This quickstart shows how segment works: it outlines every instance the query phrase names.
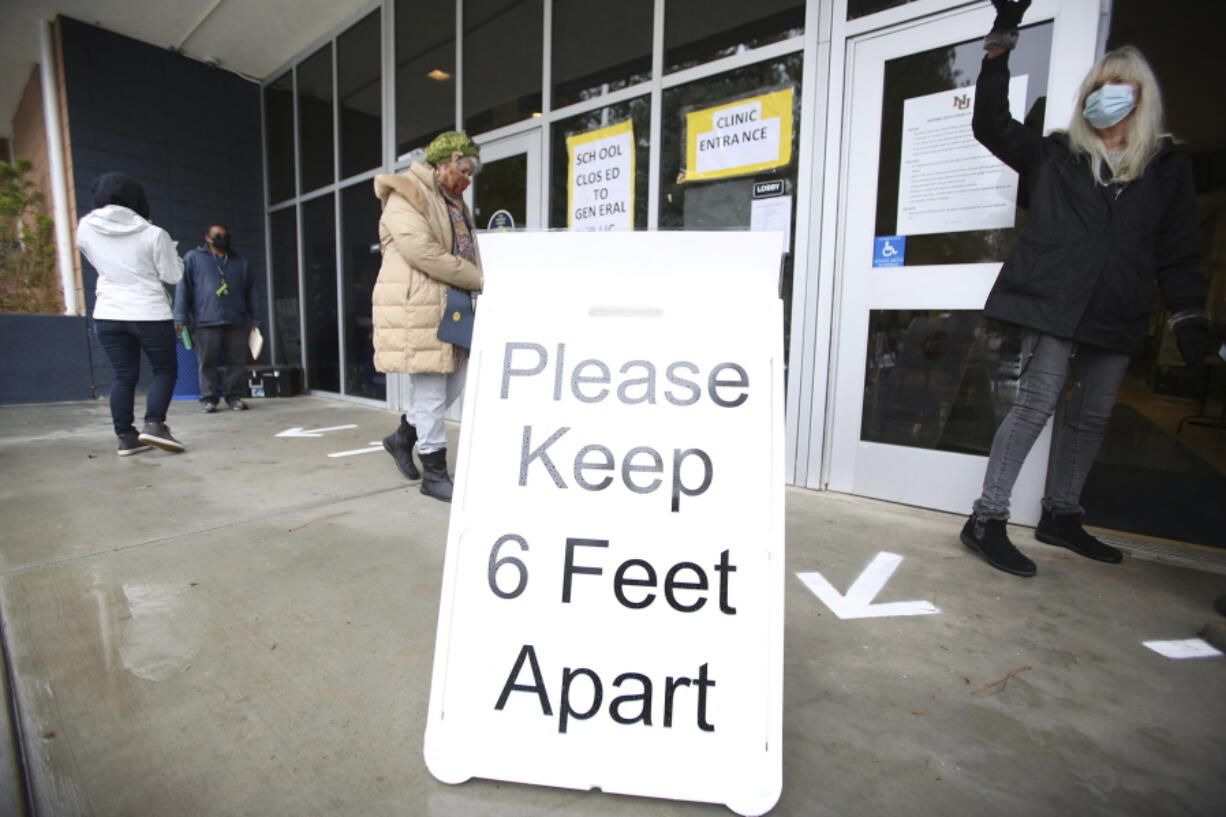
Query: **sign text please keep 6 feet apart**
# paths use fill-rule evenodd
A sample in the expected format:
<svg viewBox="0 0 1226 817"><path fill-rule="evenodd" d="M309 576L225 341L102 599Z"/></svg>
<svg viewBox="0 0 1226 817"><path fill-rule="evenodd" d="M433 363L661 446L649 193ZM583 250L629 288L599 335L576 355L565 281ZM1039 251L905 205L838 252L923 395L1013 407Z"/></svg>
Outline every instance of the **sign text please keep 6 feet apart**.
<svg viewBox="0 0 1226 817"><path fill-rule="evenodd" d="M769 233L638 233L495 234L481 237L486 271L469 371L446 556L425 749L429 770L443 782L459 783L473 776L562 787L720 803L746 815L768 812L780 796L783 602L783 370L778 235Z"/></svg>

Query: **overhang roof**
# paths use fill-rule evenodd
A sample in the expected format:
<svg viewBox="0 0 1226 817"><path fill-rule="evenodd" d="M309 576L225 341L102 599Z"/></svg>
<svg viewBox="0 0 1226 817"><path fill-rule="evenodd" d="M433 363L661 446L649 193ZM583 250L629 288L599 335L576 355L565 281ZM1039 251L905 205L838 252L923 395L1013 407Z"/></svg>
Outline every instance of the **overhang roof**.
<svg viewBox="0 0 1226 817"><path fill-rule="evenodd" d="M153 45L177 49L194 58L215 60L219 66L259 80L266 77L318 39L329 35L371 0L0 0L4 23L0 27L0 136L11 136L11 120L33 65L39 61L39 22L62 14Z"/></svg>

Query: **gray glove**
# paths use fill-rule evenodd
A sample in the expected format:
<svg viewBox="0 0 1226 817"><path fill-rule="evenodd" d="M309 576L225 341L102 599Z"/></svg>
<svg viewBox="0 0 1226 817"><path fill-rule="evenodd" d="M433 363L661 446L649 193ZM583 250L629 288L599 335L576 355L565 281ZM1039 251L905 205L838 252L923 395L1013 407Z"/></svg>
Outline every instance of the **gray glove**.
<svg viewBox="0 0 1226 817"><path fill-rule="evenodd" d="M996 48L1007 50L1013 49L1016 45L1018 37L1018 30L1024 13L1033 0L991 0L997 12L990 33L985 37L984 50Z"/></svg>

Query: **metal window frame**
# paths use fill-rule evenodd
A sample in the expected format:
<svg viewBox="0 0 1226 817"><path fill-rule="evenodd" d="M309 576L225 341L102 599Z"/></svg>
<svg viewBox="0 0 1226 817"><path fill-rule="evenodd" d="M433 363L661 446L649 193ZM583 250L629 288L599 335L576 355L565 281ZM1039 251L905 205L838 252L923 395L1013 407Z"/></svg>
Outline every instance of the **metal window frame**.
<svg viewBox="0 0 1226 817"><path fill-rule="evenodd" d="M272 213L293 207L295 211L299 322L298 329L305 389L307 393L346 398L346 341L344 329L345 300L340 193L345 188L372 178L390 166L389 154L395 147L389 144L389 130L394 131L394 121L389 123L389 112L394 108L394 71L392 67L394 43L394 0L371 0L358 8L326 35L317 38L260 82L261 152L264 167L266 284L268 288L270 352L274 361L282 354L276 316L270 239ZM341 157L338 80L339 64L338 38L376 9L380 12L380 66L382 86L382 161L378 167L340 179ZM336 241L335 247L339 392L312 390L310 379L311 344L306 324L305 267L306 254L302 205L327 194L333 195L333 218ZM298 70L302 62L326 46L331 46L333 170L331 183L304 192L302 177ZM270 181L269 176L267 120L264 91L286 72L291 72L294 187L294 196L274 203L269 202ZM389 383L388 399L392 390Z"/></svg>
<svg viewBox="0 0 1226 817"><path fill-rule="evenodd" d="M838 321L834 269L838 233L840 164L847 134L843 106L847 90L847 41L879 29L892 28L968 4L968 0L919 0L848 21L846 0L808 0L805 5L804 34L665 75L664 70L665 0L654 0L650 80L557 108L552 107L552 44L553 0L544 0L542 18L541 114L473 136L484 142L528 132L539 132L542 151L540 170L542 223L548 223L553 128L564 119L643 96L650 96L647 230L659 229L661 178L662 97L668 89L800 52L803 59L795 251L786 421L787 471L789 483L821 489L829 456L831 363L837 344ZM341 357L341 393L317 392L354 402L378 403L345 394L344 305L341 190L381 173L398 172L409 166L396 158L396 0L370 0L325 35L312 42L261 82L261 91L287 71L292 71L294 152L294 197L268 204L267 119L261 92L261 135L263 139L266 236L271 234L271 214L292 206L296 212L300 340L305 374L311 354L305 315L305 240L301 205L321 195L333 194L337 250L338 347ZM340 180L340 154L337 40L346 30L377 8L381 10L383 150L381 167ZM297 67L328 43L333 47L334 171L332 184L309 191L302 190ZM455 128L464 128L464 0L455 0ZM402 408L408 379L395 375L388 377L386 407ZM273 355L283 354L275 326L276 316L270 306L269 321ZM274 301L271 247L266 241L267 279L270 305Z"/></svg>
<svg viewBox="0 0 1226 817"><path fill-rule="evenodd" d="M261 82L261 136L263 140L266 238L271 235L271 214L286 208L295 208L300 345L307 392L339 397L347 396L343 231L342 190L382 173L402 171L409 163L395 160L396 102L396 0L373 0L359 7L325 36L317 38ZM665 0L654 0L651 80L556 109L552 107L552 38L553 0L544 0L542 14L541 114L473 136L485 141L537 131L541 142L540 178L542 223L548 223L553 126L562 119L650 95L650 142L648 154L648 230L658 230L661 156L659 148L663 92L668 89L802 51L806 71L801 106L801 150L799 178L821 176L805 170L813 162L806 147L814 141L814 101L819 99L816 64L818 12L824 8L829 19L830 0L807 0L805 34L664 75ZM339 37L376 9L380 12L380 31L382 98L382 166L340 179ZM305 274L306 250L302 205L328 193L333 196L335 234L339 393L311 389L309 370L311 351L306 322ZM325 46L331 46L333 98L333 171L331 183L305 192L302 183L298 66ZM269 205L268 146L263 89L288 70L293 78L294 197ZM455 127L463 129L464 43L464 0L455 0ZM804 352L812 350L812 344L798 344L796 327L812 324L806 302L793 298L793 372L813 367ZM797 232L796 258L807 262L794 265L794 291L807 292L809 265L808 230ZM792 468L799 427L793 407L800 398L789 401L788 468ZM386 406L400 408L405 384L396 375L387 382ZM266 275L270 304L274 301L271 245L266 241ZM811 207L811 196L798 199L797 223L808 223ZM274 310L269 310L269 324L274 356L283 353L276 330ZM946 4L952 0L930 0Z"/></svg>

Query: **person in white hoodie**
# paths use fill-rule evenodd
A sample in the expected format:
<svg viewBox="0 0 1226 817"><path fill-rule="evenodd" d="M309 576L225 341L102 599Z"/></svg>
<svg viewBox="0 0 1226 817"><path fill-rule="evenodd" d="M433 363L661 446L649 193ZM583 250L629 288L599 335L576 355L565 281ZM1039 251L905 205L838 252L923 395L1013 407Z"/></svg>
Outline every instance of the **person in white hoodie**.
<svg viewBox="0 0 1226 817"><path fill-rule="evenodd" d="M165 421L177 375L177 357L171 296L165 287L177 284L183 275L183 265L167 232L149 222L149 208L142 185L124 173L108 172L95 179L91 189L95 208L80 221L77 232L78 248L98 273L93 315L95 332L113 367L110 406L120 457L135 454L154 446L172 452L185 451L185 446L173 437ZM135 389L139 378L141 350L146 354L154 373L147 396L143 430L138 433L133 425Z"/></svg>

